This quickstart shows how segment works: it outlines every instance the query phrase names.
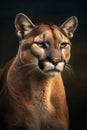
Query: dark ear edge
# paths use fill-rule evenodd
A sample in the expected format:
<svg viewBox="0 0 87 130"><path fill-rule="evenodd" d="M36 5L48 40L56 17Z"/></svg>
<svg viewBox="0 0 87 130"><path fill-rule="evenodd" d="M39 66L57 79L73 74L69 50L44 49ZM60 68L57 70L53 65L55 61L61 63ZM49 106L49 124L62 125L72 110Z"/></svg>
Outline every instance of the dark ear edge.
<svg viewBox="0 0 87 130"><path fill-rule="evenodd" d="M71 17L64 22L61 26L61 27L69 38L71 39L74 35L74 33L77 28L78 24L78 20L76 16L73 16Z"/></svg>
<svg viewBox="0 0 87 130"><path fill-rule="evenodd" d="M15 18L14 24L16 29L17 35L18 37L22 38L22 36L24 36L28 34L28 32L29 34L31 30L32 32L32 30L35 26L32 22L26 15L22 13L18 13Z"/></svg>

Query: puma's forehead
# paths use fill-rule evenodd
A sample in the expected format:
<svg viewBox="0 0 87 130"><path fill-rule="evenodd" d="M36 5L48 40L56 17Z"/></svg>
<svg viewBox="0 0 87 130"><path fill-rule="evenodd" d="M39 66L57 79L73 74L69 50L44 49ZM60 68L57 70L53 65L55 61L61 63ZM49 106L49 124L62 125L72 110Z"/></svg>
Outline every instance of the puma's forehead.
<svg viewBox="0 0 87 130"><path fill-rule="evenodd" d="M53 41L52 33L51 30L49 30L42 32L42 33L35 37L34 41L36 42L49 41L49 40Z"/></svg>
<svg viewBox="0 0 87 130"><path fill-rule="evenodd" d="M70 42L68 38L64 35L60 29L61 28L56 27L58 26L52 25L53 26L49 25L40 25L39 29L41 33L35 37L34 42L38 42L47 41L55 42L59 43L64 42Z"/></svg>

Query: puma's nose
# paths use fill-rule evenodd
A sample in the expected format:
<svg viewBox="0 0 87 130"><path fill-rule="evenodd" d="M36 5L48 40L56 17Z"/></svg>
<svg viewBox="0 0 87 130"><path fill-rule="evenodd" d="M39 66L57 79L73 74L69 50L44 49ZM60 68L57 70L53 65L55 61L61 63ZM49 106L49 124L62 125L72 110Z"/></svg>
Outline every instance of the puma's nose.
<svg viewBox="0 0 87 130"><path fill-rule="evenodd" d="M49 61L55 65L55 67L58 63L59 61L60 63L61 59L54 57L53 58L49 57L47 58L48 60Z"/></svg>
<svg viewBox="0 0 87 130"><path fill-rule="evenodd" d="M58 58L52 58L51 61L55 66L58 64L59 60Z"/></svg>

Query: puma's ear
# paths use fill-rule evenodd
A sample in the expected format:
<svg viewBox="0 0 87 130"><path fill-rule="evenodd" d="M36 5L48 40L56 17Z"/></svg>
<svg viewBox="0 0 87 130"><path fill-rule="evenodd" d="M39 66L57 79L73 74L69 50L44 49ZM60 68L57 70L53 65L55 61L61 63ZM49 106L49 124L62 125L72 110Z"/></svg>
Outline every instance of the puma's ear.
<svg viewBox="0 0 87 130"><path fill-rule="evenodd" d="M71 17L62 24L61 27L69 38L72 38L74 34L74 32L76 29L78 25L78 20L76 16L73 16Z"/></svg>
<svg viewBox="0 0 87 130"><path fill-rule="evenodd" d="M25 14L21 13L17 14L14 22L17 33L17 34L19 38L24 38L25 34L26 36L31 30L32 32L32 30L35 26L32 22Z"/></svg>

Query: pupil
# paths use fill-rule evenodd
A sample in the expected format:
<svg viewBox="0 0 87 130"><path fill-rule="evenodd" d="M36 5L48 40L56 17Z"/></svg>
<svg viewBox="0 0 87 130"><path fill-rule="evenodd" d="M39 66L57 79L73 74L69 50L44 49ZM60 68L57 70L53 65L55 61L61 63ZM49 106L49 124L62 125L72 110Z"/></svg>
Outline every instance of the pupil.
<svg viewBox="0 0 87 130"><path fill-rule="evenodd" d="M68 44L66 43L62 43L61 46L61 48L63 48Z"/></svg>
<svg viewBox="0 0 87 130"><path fill-rule="evenodd" d="M39 46L45 49L47 49L47 48L46 44L42 42L43 43L38 43Z"/></svg>

